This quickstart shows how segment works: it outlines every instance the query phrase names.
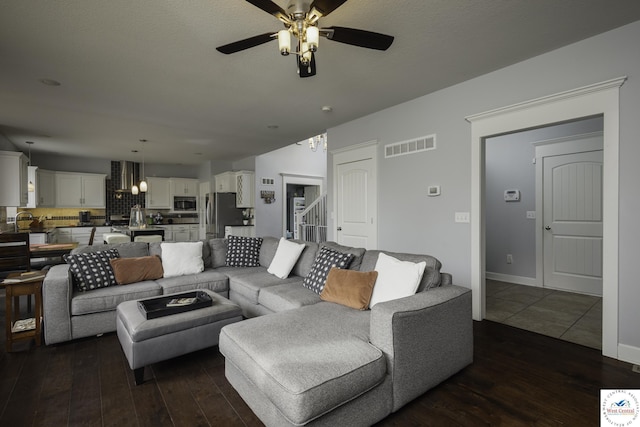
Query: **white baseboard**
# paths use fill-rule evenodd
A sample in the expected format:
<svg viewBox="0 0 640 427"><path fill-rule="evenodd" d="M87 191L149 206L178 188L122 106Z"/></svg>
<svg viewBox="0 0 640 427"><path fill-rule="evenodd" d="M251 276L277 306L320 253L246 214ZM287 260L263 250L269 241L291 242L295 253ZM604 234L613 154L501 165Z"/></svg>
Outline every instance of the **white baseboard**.
<svg viewBox="0 0 640 427"><path fill-rule="evenodd" d="M537 284L537 279L528 277L508 275L506 274L489 272L485 272L486 279L494 280L522 285L532 286L537 287L541 286L538 282Z"/></svg>
<svg viewBox="0 0 640 427"><path fill-rule="evenodd" d="M622 361L634 364L640 365L640 348L622 344L618 344L618 359Z"/></svg>

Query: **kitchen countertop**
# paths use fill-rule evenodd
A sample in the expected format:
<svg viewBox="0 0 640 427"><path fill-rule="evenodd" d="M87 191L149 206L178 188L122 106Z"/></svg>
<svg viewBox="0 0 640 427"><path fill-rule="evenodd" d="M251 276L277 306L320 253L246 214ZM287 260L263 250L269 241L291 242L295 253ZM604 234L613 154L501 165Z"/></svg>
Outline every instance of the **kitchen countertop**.
<svg viewBox="0 0 640 427"><path fill-rule="evenodd" d="M163 230L165 229L161 226L148 226L143 228L141 227L135 227L131 228L128 226L112 226L113 230L119 232L127 232L133 230L137 231L140 230L147 230L151 231L158 230Z"/></svg>
<svg viewBox="0 0 640 427"><path fill-rule="evenodd" d="M25 229L27 228L22 229L18 229L19 234L20 233L49 233L53 231L56 227L47 227L43 228L33 228ZM12 229L11 231L5 231L5 233L9 232L13 233Z"/></svg>

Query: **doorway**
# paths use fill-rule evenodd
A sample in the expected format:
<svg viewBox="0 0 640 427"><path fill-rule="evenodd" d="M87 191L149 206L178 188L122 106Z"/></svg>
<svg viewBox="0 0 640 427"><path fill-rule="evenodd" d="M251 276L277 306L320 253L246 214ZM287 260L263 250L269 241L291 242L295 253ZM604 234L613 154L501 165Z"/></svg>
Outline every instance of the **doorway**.
<svg viewBox="0 0 640 427"><path fill-rule="evenodd" d="M602 222L602 116L539 128L485 139L485 187L486 319L598 349L602 346L602 289L601 278L602 254L601 247Z"/></svg>
<svg viewBox="0 0 640 427"><path fill-rule="evenodd" d="M495 280L533 286L581 292L601 296L602 244L602 140L603 117L599 116L591 118L488 138L485 142L485 231L486 277Z"/></svg>
<svg viewBox="0 0 640 427"><path fill-rule="evenodd" d="M534 129L554 123L560 123L603 114L604 165L603 170L603 317L602 354L609 357L618 359L618 253L619 229L618 218L619 202L618 198L619 184L618 172L619 162L619 88L625 82L626 76L498 109L466 117L471 124L471 158L471 285L473 296L473 319L484 320L486 310L485 266L484 169L485 141L488 137L524 129Z"/></svg>
<svg viewBox="0 0 640 427"><path fill-rule="evenodd" d="M299 232L299 226L296 214L304 211L306 207L310 206L322 193L319 185L305 185L293 183L288 183L286 190L286 239L301 239Z"/></svg>
<svg viewBox="0 0 640 427"><path fill-rule="evenodd" d="M283 215L282 222L282 236L288 239L295 238L294 212L301 207L303 209L319 196L323 194L324 184L324 179L320 177L291 174L282 174L282 194L285 195L282 199L282 211ZM297 207L293 205L297 203Z"/></svg>

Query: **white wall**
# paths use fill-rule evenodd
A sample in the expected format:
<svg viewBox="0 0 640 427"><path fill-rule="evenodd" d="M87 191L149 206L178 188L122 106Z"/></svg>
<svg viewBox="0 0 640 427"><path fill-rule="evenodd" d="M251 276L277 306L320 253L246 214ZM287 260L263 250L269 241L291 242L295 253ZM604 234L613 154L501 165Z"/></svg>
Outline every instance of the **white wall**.
<svg viewBox="0 0 640 427"><path fill-rule="evenodd" d="M640 55L637 42L640 38L640 21L620 28L393 107L327 130L332 148L340 148L375 139L379 140L379 247L387 249L425 252L440 258L444 270L453 273L455 283L470 287L470 225L454 223L454 211L470 211L471 199L471 127L463 117L627 75L628 79L620 90L620 174L619 343L640 350L640 313L637 309L640 299L637 269L637 243L640 239L640 227L636 218L640 208L637 185L640 180L640 170L637 165L640 155L640 119ZM437 150L384 160L382 145L433 133L437 134ZM425 197L428 184L441 184L443 196L432 198ZM328 175L330 193L333 185L331 162L329 158ZM329 196L329 207L333 210L333 201ZM335 226L329 226L331 239Z"/></svg>
<svg viewBox="0 0 640 427"><path fill-rule="evenodd" d="M303 141L299 145L295 144L255 157L256 193L255 222L257 236L282 236L283 224L283 200L287 198L282 191L282 174L300 175L326 178L323 182L326 189L327 154L320 148L315 152L311 151L307 142ZM275 191L275 202L267 205L260 197L260 190ZM265 186L261 184L261 178L274 178L274 186ZM329 138L329 144L333 143Z"/></svg>

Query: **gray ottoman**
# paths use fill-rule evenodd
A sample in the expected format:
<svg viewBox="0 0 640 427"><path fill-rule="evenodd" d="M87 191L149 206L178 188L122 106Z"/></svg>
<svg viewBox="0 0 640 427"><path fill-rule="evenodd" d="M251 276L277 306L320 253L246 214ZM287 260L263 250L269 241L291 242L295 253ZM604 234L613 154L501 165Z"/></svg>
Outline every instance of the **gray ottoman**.
<svg viewBox="0 0 640 427"><path fill-rule="evenodd" d="M117 334L124 353L134 374L136 385L143 383L145 366L218 344L220 330L223 326L242 320L242 313L240 308L235 304L212 291L201 290L211 296L213 302L212 306L185 312L147 320L144 314L140 311L137 301L129 301L119 304L117 308Z"/></svg>

